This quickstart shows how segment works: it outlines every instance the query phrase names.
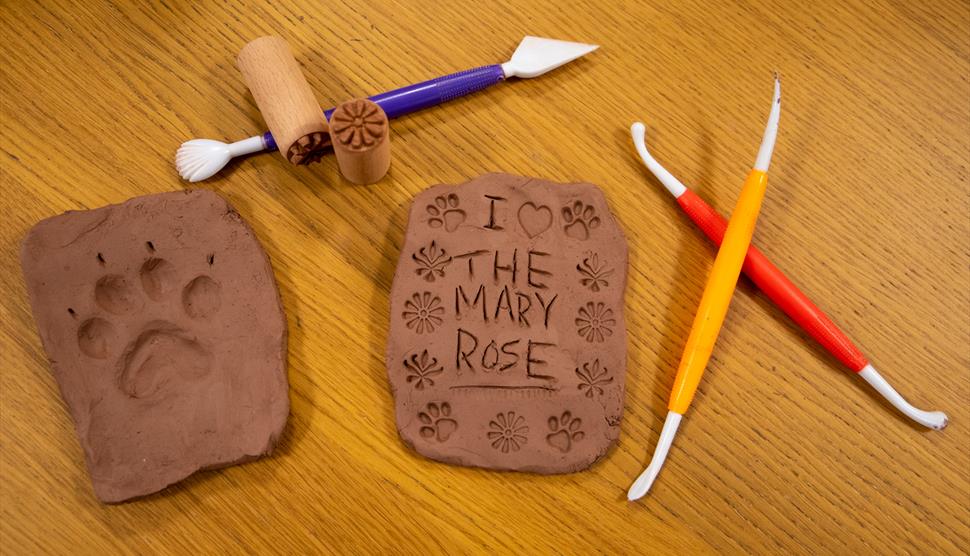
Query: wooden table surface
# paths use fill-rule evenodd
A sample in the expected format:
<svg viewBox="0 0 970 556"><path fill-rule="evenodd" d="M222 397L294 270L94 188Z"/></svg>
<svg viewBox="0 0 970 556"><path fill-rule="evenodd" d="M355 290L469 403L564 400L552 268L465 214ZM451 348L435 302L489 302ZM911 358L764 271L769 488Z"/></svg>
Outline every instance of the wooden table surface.
<svg viewBox="0 0 970 556"><path fill-rule="evenodd" d="M6 553L305 552L732 553L966 553L970 548L970 183L970 6L965 2L848 1L630 4L626 2L271 2L244 6L221 2L108 3L51 1L2 4L2 274L0 551ZM248 219L272 259L289 325L290 418L278 450L270 459L201 474L156 495L118 506L102 506L93 495L77 439L39 341L18 262L19 242L31 224L62 211L92 208L144 194L189 188L173 170L173 151L187 138L242 139L265 128L233 60L244 43L268 32L287 37L320 100L328 104L506 58L525 34L597 43L600 51L541 78L516 82L393 122L393 169L379 184L361 188L340 180L333 156L309 168L291 166L274 153L248 157L200 186L221 193ZM453 467L428 461L407 449L396 435L384 361L390 287L411 198L432 183L456 183L492 170L601 185L630 242L627 391L620 443L582 474L548 477ZM943 432L926 431L902 418L800 331L745 280L738 291L710 366L657 485L641 503L626 503L625 490L651 455L666 411L667 395L714 251L635 157L627 129L633 120L647 122L650 148L667 167L723 212L729 212L761 139L775 69L783 75L784 109L769 189L755 242L839 323L902 393L919 406L948 411L952 424Z"/></svg>

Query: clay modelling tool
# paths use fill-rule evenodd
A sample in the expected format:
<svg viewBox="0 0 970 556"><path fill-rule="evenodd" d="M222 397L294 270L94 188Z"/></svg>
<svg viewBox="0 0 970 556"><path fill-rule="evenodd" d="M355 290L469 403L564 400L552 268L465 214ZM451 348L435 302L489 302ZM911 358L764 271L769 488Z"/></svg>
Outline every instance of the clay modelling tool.
<svg viewBox="0 0 970 556"><path fill-rule="evenodd" d="M442 103L486 88L512 77L531 78L542 75L597 49L598 45L593 45L527 36L520 43L508 62L479 67L426 81L373 96L368 99L379 105L390 119ZM234 157L270 150L285 148L274 134L269 131L262 134L229 144L210 139L195 139L183 143L176 154L176 167L181 177L192 182L204 180L216 174ZM334 109L330 109L324 112L328 120Z"/></svg>
<svg viewBox="0 0 970 556"><path fill-rule="evenodd" d="M628 500L636 500L645 495L661 470L682 418L688 409L709 359L728 310L754 230L767 185L767 173L776 138L780 113L780 83L776 77L772 106L763 139L753 168L746 179L706 284L675 380L664 425L651 463L636 480L628 491Z"/></svg>
<svg viewBox="0 0 970 556"><path fill-rule="evenodd" d="M895 407L904 414L921 425L938 430L944 428L949 420L942 411L927 411L916 408L907 401L886 381L841 329L799 289L755 246L750 246L742 269L764 293L802 328L849 369L860 376ZM726 220L702 199L686 187L652 157L645 145L645 126L640 122L632 124L631 131L634 143L643 161L648 168L677 200L682 209L715 244L721 245L727 224Z"/></svg>
<svg viewBox="0 0 970 556"><path fill-rule="evenodd" d="M342 103L336 107L330 117L333 147L341 174L348 180L357 184L371 184L380 180L388 171L390 164L390 141L388 120L380 106L373 102L365 99L356 99Z"/></svg>
<svg viewBox="0 0 970 556"><path fill-rule="evenodd" d="M249 42L240 52L237 58L237 64L262 114L278 143L280 153L293 164L306 164L318 160L324 147L330 144L328 123L319 109L319 105L286 41L279 36L264 36ZM187 168L195 168L199 162L190 156L186 156Z"/></svg>

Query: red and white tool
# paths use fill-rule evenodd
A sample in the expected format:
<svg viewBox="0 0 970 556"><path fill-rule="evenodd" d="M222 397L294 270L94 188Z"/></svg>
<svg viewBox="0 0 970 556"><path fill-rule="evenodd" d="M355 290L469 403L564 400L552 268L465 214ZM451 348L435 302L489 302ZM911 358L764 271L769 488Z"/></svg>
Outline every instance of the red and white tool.
<svg viewBox="0 0 970 556"><path fill-rule="evenodd" d="M863 354L841 330L759 250L753 244L746 254L743 271L764 293L802 328L847 367L860 376L897 409L921 425L938 430L944 428L948 421L946 414L940 411L927 411L916 408L901 396L876 370ZM682 209L716 245L720 245L728 222L709 205L686 187L654 159L646 148L644 124L637 122L630 127L635 146L645 165L677 200Z"/></svg>

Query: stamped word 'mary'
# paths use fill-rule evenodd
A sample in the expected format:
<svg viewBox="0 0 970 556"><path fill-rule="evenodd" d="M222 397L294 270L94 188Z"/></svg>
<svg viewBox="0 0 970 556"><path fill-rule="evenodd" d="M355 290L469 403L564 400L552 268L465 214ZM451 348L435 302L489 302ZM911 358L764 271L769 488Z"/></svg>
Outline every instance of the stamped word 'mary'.
<svg viewBox="0 0 970 556"><path fill-rule="evenodd" d="M591 184L563 184L504 174L490 174L457 186L437 185L418 195L411 206L408 229L392 288L387 366L396 404L397 425L404 441L426 457L455 464L544 473L560 473L584 470L607 451L617 437L622 410L626 359L626 333L623 310L627 263L627 243L600 190Z"/></svg>

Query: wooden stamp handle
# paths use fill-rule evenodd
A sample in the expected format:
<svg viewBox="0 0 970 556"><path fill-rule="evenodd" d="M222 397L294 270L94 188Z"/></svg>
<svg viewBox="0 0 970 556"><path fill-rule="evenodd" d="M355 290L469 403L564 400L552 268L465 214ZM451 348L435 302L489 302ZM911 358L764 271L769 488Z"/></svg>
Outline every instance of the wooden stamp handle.
<svg viewBox="0 0 970 556"><path fill-rule="evenodd" d="M390 145L389 124L387 116L379 105L367 99L355 99L343 103L335 108L330 118L333 146L341 174L348 180L357 184L371 184L377 182L387 173L390 163Z"/></svg>
<svg viewBox="0 0 970 556"><path fill-rule="evenodd" d="M254 40L245 45L237 57L237 65L260 110L283 156L295 164L307 164L319 159L323 151L330 143L328 123L318 102L305 78L286 41L279 36L265 36Z"/></svg>

